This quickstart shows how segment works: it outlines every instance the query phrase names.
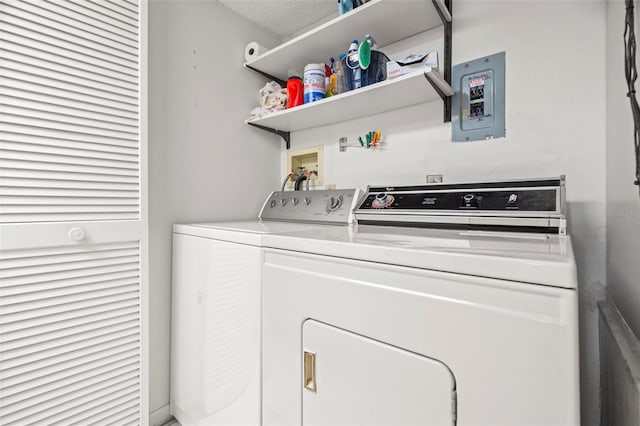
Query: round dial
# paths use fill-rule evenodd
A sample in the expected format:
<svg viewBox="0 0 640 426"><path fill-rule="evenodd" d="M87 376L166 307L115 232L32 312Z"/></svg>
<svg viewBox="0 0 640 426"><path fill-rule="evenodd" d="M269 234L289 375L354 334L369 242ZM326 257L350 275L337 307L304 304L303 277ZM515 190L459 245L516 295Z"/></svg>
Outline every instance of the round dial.
<svg viewBox="0 0 640 426"><path fill-rule="evenodd" d="M380 209L388 207L392 205L396 198L392 195L384 193L381 193L376 195L376 196L372 202L372 207L378 209Z"/></svg>
<svg viewBox="0 0 640 426"><path fill-rule="evenodd" d="M331 197L327 200L326 204L326 208L327 212L332 212L340 208L341 205L343 200L343 196L341 195L337 197Z"/></svg>
<svg viewBox="0 0 640 426"><path fill-rule="evenodd" d="M463 206L466 207L477 207L479 206L478 201L479 201L481 197L478 197L474 194L467 194L463 196Z"/></svg>

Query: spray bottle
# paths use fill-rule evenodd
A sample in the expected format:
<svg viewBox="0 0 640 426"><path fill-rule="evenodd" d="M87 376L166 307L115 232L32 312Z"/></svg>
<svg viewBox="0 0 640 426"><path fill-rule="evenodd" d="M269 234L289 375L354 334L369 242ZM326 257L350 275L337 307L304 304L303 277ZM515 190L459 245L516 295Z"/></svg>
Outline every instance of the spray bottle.
<svg viewBox="0 0 640 426"><path fill-rule="evenodd" d="M336 90L334 94L338 94L343 93L348 91L349 89L345 84L345 74L344 65L346 61L346 54L341 53L337 62L335 63L334 68L335 72L334 73L336 81Z"/></svg>
<svg viewBox="0 0 640 426"><path fill-rule="evenodd" d="M332 96L338 94L337 83L336 69L335 60L333 57L330 57L330 72L329 83L327 89L327 96Z"/></svg>
<svg viewBox="0 0 640 426"><path fill-rule="evenodd" d="M351 86L349 90L357 89L361 87L361 71L358 50L359 49L358 40L353 40L349 48L347 55L346 64L349 69L352 77L351 82Z"/></svg>

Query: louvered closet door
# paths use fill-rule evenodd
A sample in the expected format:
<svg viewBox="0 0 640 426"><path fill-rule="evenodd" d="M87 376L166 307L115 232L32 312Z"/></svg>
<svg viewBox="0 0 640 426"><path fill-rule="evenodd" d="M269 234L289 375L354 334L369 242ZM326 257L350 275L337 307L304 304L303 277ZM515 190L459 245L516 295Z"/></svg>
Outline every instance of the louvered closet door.
<svg viewBox="0 0 640 426"><path fill-rule="evenodd" d="M142 393L146 379L144 317L144 266L146 213L144 180L143 95L143 6L134 0L0 0L0 425L147 424L146 396Z"/></svg>

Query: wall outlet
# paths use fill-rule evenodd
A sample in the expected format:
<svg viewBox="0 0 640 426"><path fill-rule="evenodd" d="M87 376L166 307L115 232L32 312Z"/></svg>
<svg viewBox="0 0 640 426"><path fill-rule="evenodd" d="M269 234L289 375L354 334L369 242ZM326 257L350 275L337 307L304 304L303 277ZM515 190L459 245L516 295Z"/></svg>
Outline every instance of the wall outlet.
<svg viewBox="0 0 640 426"><path fill-rule="evenodd" d="M433 174L431 175L426 175L426 182L427 184L438 183L442 183L443 181L443 175L441 174Z"/></svg>
<svg viewBox="0 0 640 426"><path fill-rule="evenodd" d="M311 186L321 186L323 181L323 146L321 145L298 150L290 150L287 154L287 170L296 174L306 171L315 171L317 174L312 175L309 184ZM286 185L290 188L294 187L294 182L290 179ZM306 181L302 184L306 186Z"/></svg>

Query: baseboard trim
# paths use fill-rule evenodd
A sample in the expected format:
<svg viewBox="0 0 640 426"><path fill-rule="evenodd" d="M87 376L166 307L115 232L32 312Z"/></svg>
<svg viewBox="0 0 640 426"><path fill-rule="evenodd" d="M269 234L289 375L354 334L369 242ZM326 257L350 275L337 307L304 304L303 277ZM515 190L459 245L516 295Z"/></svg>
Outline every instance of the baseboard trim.
<svg viewBox="0 0 640 426"><path fill-rule="evenodd" d="M169 404L158 409L149 414L149 426L160 426L166 423L173 418L170 413L170 408Z"/></svg>

